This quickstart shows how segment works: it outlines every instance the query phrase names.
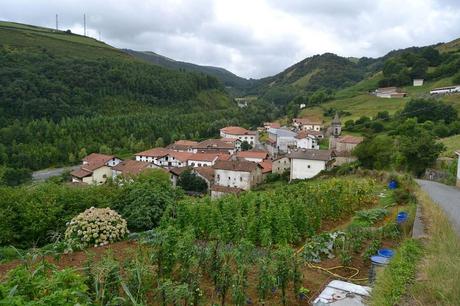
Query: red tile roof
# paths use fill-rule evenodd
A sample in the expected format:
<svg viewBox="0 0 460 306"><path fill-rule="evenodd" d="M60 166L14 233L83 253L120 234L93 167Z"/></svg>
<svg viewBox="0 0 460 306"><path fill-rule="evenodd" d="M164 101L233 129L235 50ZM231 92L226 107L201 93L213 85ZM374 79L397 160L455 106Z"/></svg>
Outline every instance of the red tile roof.
<svg viewBox="0 0 460 306"><path fill-rule="evenodd" d="M167 155L169 153L174 151L168 149L157 147L159 148L154 148L141 152L134 154L137 156L158 157L162 157Z"/></svg>
<svg viewBox="0 0 460 306"><path fill-rule="evenodd" d="M195 148L200 149L234 149L234 143L224 141L220 139L208 139L206 140L201 142L196 145Z"/></svg>
<svg viewBox="0 0 460 306"><path fill-rule="evenodd" d="M193 156L197 154L186 152L182 152L172 151L167 154L167 155L173 157L177 160L184 162L186 162Z"/></svg>
<svg viewBox="0 0 460 306"><path fill-rule="evenodd" d="M198 161L203 161L212 162L219 158L219 154L217 153L198 153L191 155L189 158L189 160Z"/></svg>
<svg viewBox="0 0 460 306"><path fill-rule="evenodd" d="M81 179L82 178L92 175L93 172L91 171L85 170L80 168L80 169L75 170L70 173L71 176L76 177Z"/></svg>
<svg viewBox="0 0 460 306"><path fill-rule="evenodd" d="M266 160L259 163L259 164L262 168L262 172L263 174L272 172L272 161L270 160Z"/></svg>
<svg viewBox="0 0 460 306"><path fill-rule="evenodd" d="M234 143L238 141L242 141L240 139L236 138L221 138L221 141L230 143Z"/></svg>
<svg viewBox="0 0 460 306"><path fill-rule="evenodd" d="M241 151L237 153L236 152L236 157L241 158L257 158L264 159L268 156L268 152L264 151Z"/></svg>
<svg viewBox="0 0 460 306"><path fill-rule="evenodd" d="M149 164L147 163L134 160L125 160L112 168L113 170L121 172L126 175L137 175L149 168Z"/></svg>
<svg viewBox="0 0 460 306"><path fill-rule="evenodd" d="M226 133L224 134L239 135L252 135L256 133L254 131L250 131L244 128L236 126L229 126L221 129L220 131Z"/></svg>
<svg viewBox="0 0 460 306"><path fill-rule="evenodd" d="M112 155L101 154L99 153L93 153L91 154L90 154L84 158L83 157L83 162L90 164L100 164L102 165L106 163L112 159L116 157Z"/></svg>
<svg viewBox="0 0 460 306"><path fill-rule="evenodd" d="M193 169L193 170L206 179L208 182L212 182L214 180L214 176L215 170L211 167L197 167Z"/></svg>
<svg viewBox="0 0 460 306"><path fill-rule="evenodd" d="M189 167L174 167L169 170L169 172L177 176L181 176L179 175L181 174L186 170L190 170L193 168Z"/></svg>
<svg viewBox="0 0 460 306"><path fill-rule="evenodd" d="M265 122L264 125L264 127L275 128L279 128L281 127L280 123L274 122Z"/></svg>
<svg viewBox="0 0 460 306"><path fill-rule="evenodd" d="M244 172L251 172L255 170L259 167L261 167L261 166L254 162L246 161L227 161L217 160L213 167L214 169L223 170L237 171Z"/></svg>

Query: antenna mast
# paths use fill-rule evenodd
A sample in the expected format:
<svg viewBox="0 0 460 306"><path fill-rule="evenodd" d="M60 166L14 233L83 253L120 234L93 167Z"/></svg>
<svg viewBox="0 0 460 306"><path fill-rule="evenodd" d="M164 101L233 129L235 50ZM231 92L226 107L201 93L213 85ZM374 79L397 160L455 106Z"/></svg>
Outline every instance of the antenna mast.
<svg viewBox="0 0 460 306"><path fill-rule="evenodd" d="M84 36L86 36L86 14L84 14Z"/></svg>
<svg viewBox="0 0 460 306"><path fill-rule="evenodd" d="M56 31L58 31L58 15L57 13L55 17L56 21Z"/></svg>

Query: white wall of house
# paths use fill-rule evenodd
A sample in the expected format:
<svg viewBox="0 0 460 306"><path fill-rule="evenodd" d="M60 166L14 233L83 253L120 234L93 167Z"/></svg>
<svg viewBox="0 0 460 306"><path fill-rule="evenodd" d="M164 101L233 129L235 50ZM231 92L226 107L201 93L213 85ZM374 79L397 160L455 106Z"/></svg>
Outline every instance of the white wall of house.
<svg viewBox="0 0 460 306"><path fill-rule="evenodd" d="M320 131L321 129L321 125L311 124L305 124L304 126L303 124L301 129L305 131L312 130L316 131Z"/></svg>
<svg viewBox="0 0 460 306"><path fill-rule="evenodd" d="M152 163L152 164L160 166L159 162L157 157L146 156L142 156L136 155L135 157L136 161L138 161Z"/></svg>
<svg viewBox="0 0 460 306"><path fill-rule="evenodd" d="M307 137L306 138L300 139L296 139L296 144L297 148L310 149L319 149L319 145L317 140L315 138Z"/></svg>
<svg viewBox="0 0 460 306"><path fill-rule="evenodd" d="M279 153L287 153L288 151L288 147L291 146L295 146L296 144L296 140L294 137L290 137L278 136L277 139L276 147L277 147Z"/></svg>
<svg viewBox="0 0 460 306"><path fill-rule="evenodd" d="M260 168L256 168L258 169L252 172L235 171L229 170L215 169L215 184L223 186L239 188L245 190L250 190L254 186L262 182L262 173Z"/></svg>
<svg viewBox="0 0 460 306"><path fill-rule="evenodd" d="M250 144L253 145L256 143L256 139L257 139L256 135L244 135L228 134L222 131L220 131L220 136L223 138L227 138L238 139L242 141L246 141Z"/></svg>
<svg viewBox="0 0 460 306"><path fill-rule="evenodd" d="M292 158L291 163L290 180L299 179L306 179L311 178L315 176L321 172L321 171L326 169L326 161L313 160L301 159L296 159Z"/></svg>
<svg viewBox="0 0 460 306"><path fill-rule="evenodd" d="M168 155L158 159L157 161L157 165L163 167L183 167L187 166L187 161L185 161L179 160L172 156Z"/></svg>
<svg viewBox="0 0 460 306"><path fill-rule="evenodd" d="M108 178L112 177L112 170L109 166L103 166L99 168L94 170L91 176L85 177L82 180L83 183L91 184L93 185L97 185L102 184L106 182Z"/></svg>
<svg viewBox="0 0 460 306"><path fill-rule="evenodd" d="M215 161L216 159L217 161L217 156L214 160L210 161L204 161L194 160L192 159L187 161L187 165L191 167L210 167L214 165Z"/></svg>

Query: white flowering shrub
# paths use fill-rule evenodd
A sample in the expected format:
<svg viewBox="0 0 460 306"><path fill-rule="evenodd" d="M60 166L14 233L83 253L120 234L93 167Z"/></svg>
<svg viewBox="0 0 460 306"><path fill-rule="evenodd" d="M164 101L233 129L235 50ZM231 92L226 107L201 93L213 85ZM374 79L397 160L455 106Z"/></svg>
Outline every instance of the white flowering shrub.
<svg viewBox="0 0 460 306"><path fill-rule="evenodd" d="M65 234L65 239L72 242L75 245L81 247L95 246L96 247L119 241L125 237L129 232L127 228L127 222L115 211L108 208L97 208L91 207L75 217L71 221L67 223L67 228Z"/></svg>

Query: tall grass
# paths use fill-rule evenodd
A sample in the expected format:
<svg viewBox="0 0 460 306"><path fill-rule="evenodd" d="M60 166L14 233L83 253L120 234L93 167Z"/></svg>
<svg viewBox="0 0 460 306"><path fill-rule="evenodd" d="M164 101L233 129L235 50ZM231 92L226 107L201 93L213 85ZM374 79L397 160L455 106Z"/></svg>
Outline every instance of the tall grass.
<svg viewBox="0 0 460 306"><path fill-rule="evenodd" d="M434 204L426 193L419 191L417 195L420 203L423 209L423 214L426 218L428 225L428 232L429 238L426 244L426 253L418 268L419 274L416 281L409 291L411 304L420 305L459 305L460 301L460 238L453 228L446 215L438 206Z"/></svg>

